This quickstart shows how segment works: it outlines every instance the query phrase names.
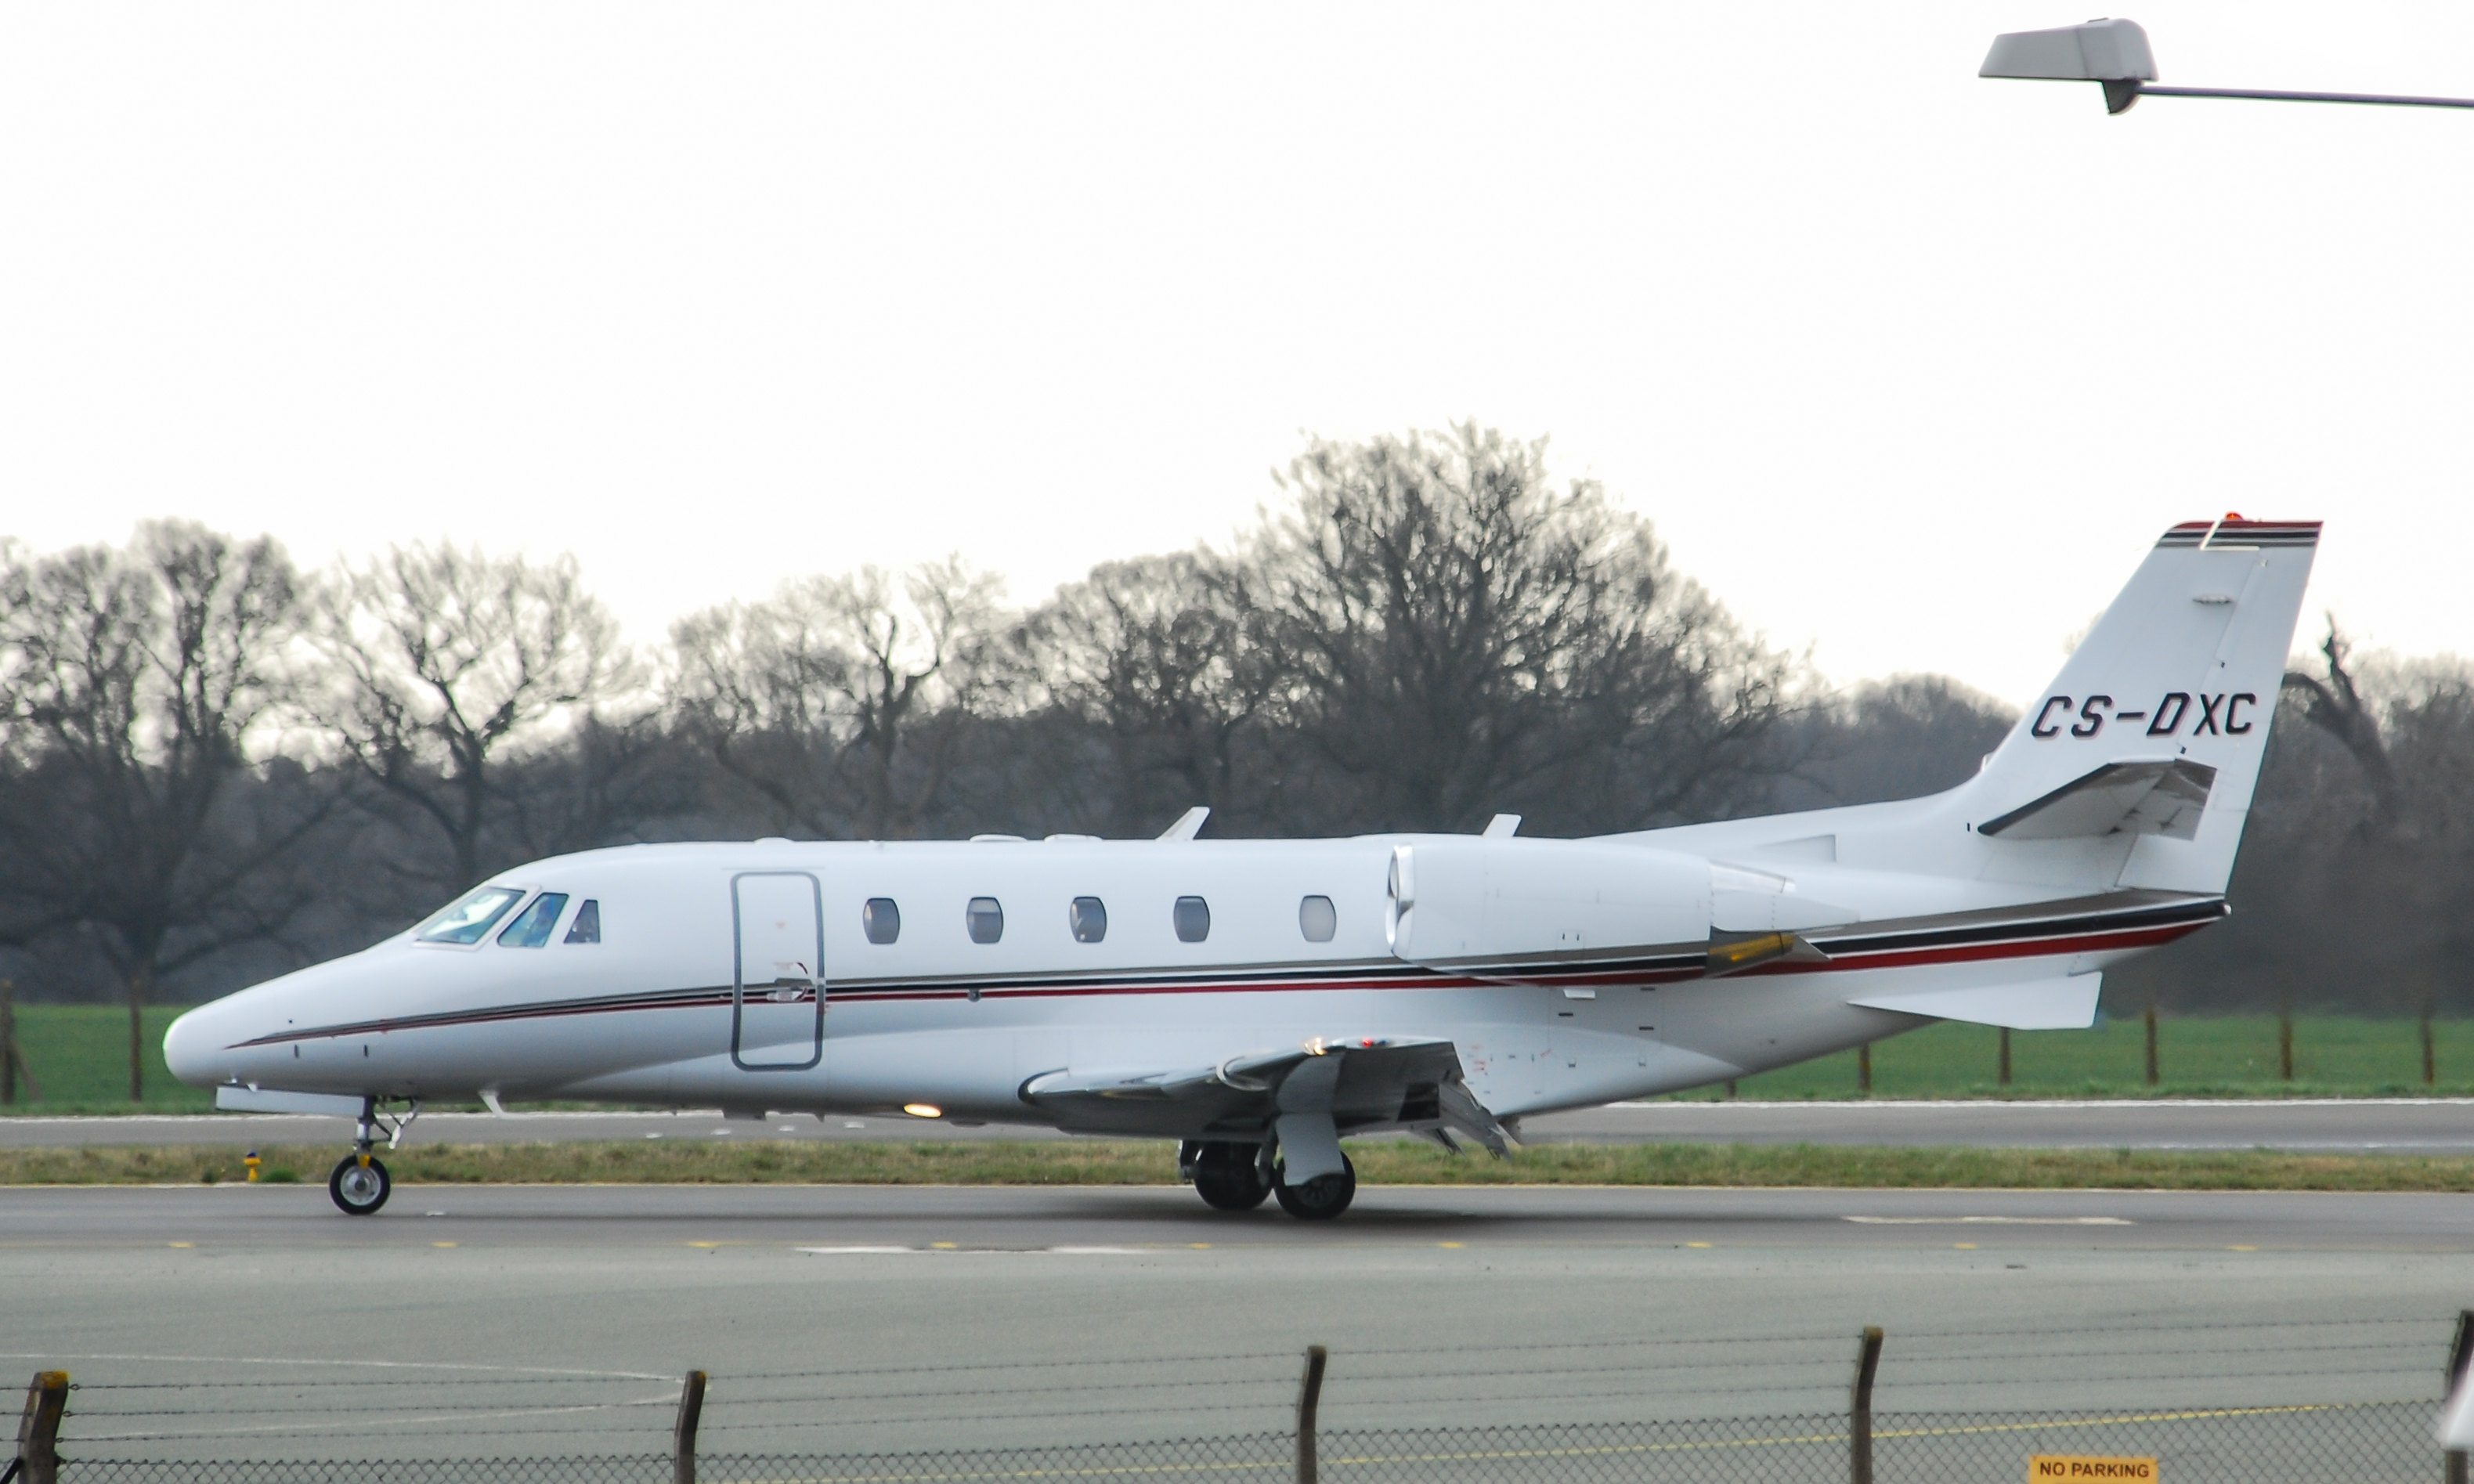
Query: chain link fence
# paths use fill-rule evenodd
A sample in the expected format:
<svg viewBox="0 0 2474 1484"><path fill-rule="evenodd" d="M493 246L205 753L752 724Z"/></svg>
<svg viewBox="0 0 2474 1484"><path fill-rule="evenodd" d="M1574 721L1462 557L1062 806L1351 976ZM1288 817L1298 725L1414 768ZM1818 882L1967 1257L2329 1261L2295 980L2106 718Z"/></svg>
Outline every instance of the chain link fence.
<svg viewBox="0 0 2474 1484"><path fill-rule="evenodd" d="M1791 1348L1823 1338L1675 1342L1654 1356L1522 1346L1507 1365L1480 1357L1372 1350L1327 1357L1334 1383L1372 1388L1334 1426L1322 1416L1326 1357L1236 1355L913 1367L857 1374L831 1370L718 1377L692 1372L684 1384L631 1373L576 1373L425 1380L198 1378L72 1381L61 1371L37 1374L5 1484L994 1484L998 1481L1298 1481L1301 1484L1710 1484L1738 1480L1942 1484L2027 1479L2039 1455L2145 1461L2133 1484L2463 1484L2463 1466L2433 1439L2439 1395L2313 1400L2300 1385L2347 1377L2404 1380L2397 1365L2421 1349L2417 1373L2436 1381L2463 1375L2474 1326L2462 1316L2444 1364L2416 1338L2364 1338L2408 1321L2362 1320L2285 1327L2280 1341L2244 1328L2240 1401L2160 1373L2180 1348L2119 1357L2139 1394L2192 1397L2195 1403L2036 1411L1875 1409L1880 1330L1833 1349L1845 1409L1711 1415L1713 1381L1757 1398L1775 1385L1806 1384L1813 1357ZM1451 1402L1492 1376L1506 1384L1496 1424L1377 1425L1410 1381ZM1941 1385L1932 1358L1988 1369L1994 1357L1965 1349L1974 1335L1917 1335L1917 1397ZM902 1408L898 1423L932 1446L863 1447ZM1130 1419L1176 1436L1098 1441L1094 1433ZM1564 1404L1598 1412L1557 1421L1548 1391ZM1259 1427L1249 1415L1277 1407L1282 1426ZM423 1442L454 1444L449 1456L420 1456ZM1702 1406L1700 1414L1661 1414L1659 1401ZM2146 1330L2112 1335L2116 1352ZM828 1437L841 1449L795 1447ZM328 1456L283 1456L287 1445Z"/></svg>
<svg viewBox="0 0 2474 1484"><path fill-rule="evenodd" d="M2022 1478L2035 1454L2155 1458L2158 1479L2186 1484L2435 1484L2442 1458L2431 1436L2432 1401L2124 1413L1883 1414L1874 1419L1874 1476L1884 1484L1972 1484ZM1850 1476L1849 1418L1835 1414L1787 1417L1465 1429L1348 1430L1322 1433L1314 1453L1323 1484L1732 1484L1748 1479L1838 1484ZM694 1478L712 1484L997 1484L1003 1481L1288 1480L1298 1476L1297 1438L1285 1432L1093 1447L847 1455L697 1458ZM675 1484L675 1459L660 1456L320 1462L63 1460L60 1484Z"/></svg>

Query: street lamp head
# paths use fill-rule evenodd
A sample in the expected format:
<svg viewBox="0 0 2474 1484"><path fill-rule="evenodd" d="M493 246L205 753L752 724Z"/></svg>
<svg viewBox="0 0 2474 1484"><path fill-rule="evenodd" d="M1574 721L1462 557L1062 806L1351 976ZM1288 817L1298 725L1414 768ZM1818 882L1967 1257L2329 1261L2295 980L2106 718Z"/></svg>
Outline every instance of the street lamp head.
<svg viewBox="0 0 2474 1484"><path fill-rule="evenodd" d="M2126 19L2100 19L2066 28L1998 35L1978 75L1987 78L2091 81L2101 83L2109 113L2122 113L2137 100L2141 82L2154 81L2158 74L2146 33L2137 23Z"/></svg>

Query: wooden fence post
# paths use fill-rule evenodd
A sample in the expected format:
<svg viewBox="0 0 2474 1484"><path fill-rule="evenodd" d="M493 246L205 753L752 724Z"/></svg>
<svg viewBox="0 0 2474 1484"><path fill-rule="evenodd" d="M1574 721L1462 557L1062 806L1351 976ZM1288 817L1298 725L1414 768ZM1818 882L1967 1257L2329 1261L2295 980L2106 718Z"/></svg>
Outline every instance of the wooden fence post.
<svg viewBox="0 0 2474 1484"><path fill-rule="evenodd" d="M674 1484L696 1484L696 1437L708 1377L706 1371L694 1370L686 1374L678 1410L674 1435Z"/></svg>
<svg viewBox="0 0 2474 1484"><path fill-rule="evenodd" d="M2434 1015L2434 1005L2427 1000L2420 1010L2419 1025L2422 1084L2428 1087L2436 1084L2436 1067Z"/></svg>
<svg viewBox="0 0 2474 1484"><path fill-rule="evenodd" d="M2009 1086L2012 1082L2012 1057L2011 1029L2005 1026L1999 1029L1999 1059L1998 1082L2001 1086Z"/></svg>
<svg viewBox="0 0 2474 1484"><path fill-rule="evenodd" d="M1880 1326L1865 1326L1861 1334L1851 1402L1850 1432L1850 1452L1851 1484L1873 1484L1872 1418L1872 1396L1884 1332Z"/></svg>
<svg viewBox="0 0 2474 1484"><path fill-rule="evenodd" d="M1318 1484L1319 1471L1317 1452L1317 1417L1320 1394L1326 1367L1327 1350L1323 1345L1312 1345L1307 1348L1298 1412L1297 1436L1297 1484Z"/></svg>
<svg viewBox="0 0 2474 1484"><path fill-rule="evenodd" d="M2443 1382L2442 1397L2453 1396L2467 1375L2469 1361L2474 1361L2474 1309L2461 1310L2452 1345L2447 1373ZM2462 1449L2444 1450L2444 1484L2468 1484L2468 1453Z"/></svg>
<svg viewBox="0 0 2474 1484"><path fill-rule="evenodd" d="M16 1064L16 1044L13 1011L13 980L0 979L0 1105L12 1105L15 1101Z"/></svg>
<svg viewBox="0 0 2474 1484"><path fill-rule="evenodd" d="M57 1436L64 1411L69 1376L64 1371L36 1372L28 1392L17 1439L16 1469L24 1484L57 1484L58 1470Z"/></svg>
<svg viewBox="0 0 2474 1484"><path fill-rule="evenodd" d="M1859 1046L1858 1068L1859 1092L1869 1095L1873 1089L1873 1072L1871 1053L1871 1042Z"/></svg>
<svg viewBox="0 0 2474 1484"><path fill-rule="evenodd" d="M2146 1060L2146 1083L2151 1087L2159 1084L2158 1031L2158 1018L2156 1006L2152 1000L2147 1003L2145 1011Z"/></svg>
<svg viewBox="0 0 2474 1484"><path fill-rule="evenodd" d="M2279 1011L2279 1060L2281 1080L2290 1083L2293 1079L2293 1029L2292 1011L2288 1010Z"/></svg>

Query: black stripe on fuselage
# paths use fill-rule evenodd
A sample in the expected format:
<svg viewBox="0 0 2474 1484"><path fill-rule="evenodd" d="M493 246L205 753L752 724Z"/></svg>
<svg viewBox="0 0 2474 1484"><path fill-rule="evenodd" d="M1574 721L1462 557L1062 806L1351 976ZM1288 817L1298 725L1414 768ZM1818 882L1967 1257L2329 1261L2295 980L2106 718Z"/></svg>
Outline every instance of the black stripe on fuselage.
<svg viewBox="0 0 2474 1484"><path fill-rule="evenodd" d="M975 989L983 998L1031 998L1129 994L1298 992L1321 990L1472 988L1510 983L1549 987L1568 984L1676 983L1700 978L1708 966L1704 954L1671 952L1580 961L1564 955L1523 962L1500 960L1429 966L1384 959L1308 968L1255 964L1216 971L1080 973L839 981L827 985L827 1004L966 999ZM2020 908L1979 910L1800 934L1834 961L1820 965L1770 964L1773 973L1862 966L1849 960L1930 949L2062 939L2183 926L2195 929L2228 913L2224 899L2138 890L2038 905L2037 915L2022 917ZM235 1043L232 1049L460 1026L654 1010L732 1007L733 987L720 985L451 1010L279 1033Z"/></svg>

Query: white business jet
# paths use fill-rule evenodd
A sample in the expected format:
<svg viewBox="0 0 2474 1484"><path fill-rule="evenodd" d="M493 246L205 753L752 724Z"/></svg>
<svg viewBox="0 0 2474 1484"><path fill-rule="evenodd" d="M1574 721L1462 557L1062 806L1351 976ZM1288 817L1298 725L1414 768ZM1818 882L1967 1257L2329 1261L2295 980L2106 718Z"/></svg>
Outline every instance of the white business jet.
<svg viewBox="0 0 2474 1484"><path fill-rule="evenodd" d="M1355 1193L1343 1135L1396 1130L1502 1153L1525 1115L1690 1088L1854 1047L1941 1019L2034 1030L2090 1026L2104 967L2219 919L2319 526L2228 518L2173 526L1976 778L1926 798L1570 840L1517 838L1507 815L1479 835L1201 841L1199 809L1156 840L982 837L967 842L717 842L625 846L545 860L498 875L398 937L192 1010L166 1035L169 1066L229 1107L351 1115L358 1136L328 1183L344 1212L373 1214L390 1193L374 1143L435 1099L552 1098L778 1112L878 1114L1182 1140L1180 1169L1211 1206L1242 1211L1272 1196L1298 1218L1336 1217Z"/></svg>

